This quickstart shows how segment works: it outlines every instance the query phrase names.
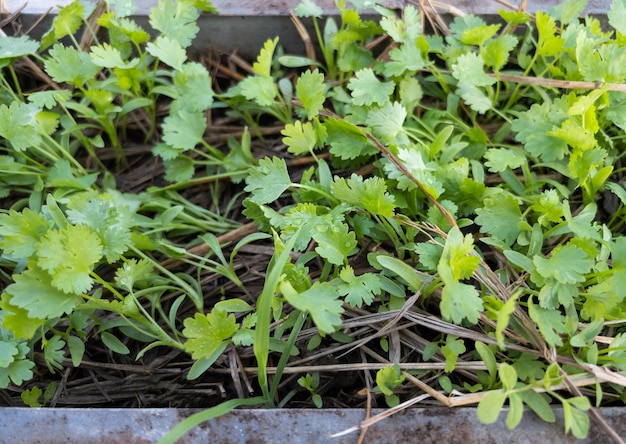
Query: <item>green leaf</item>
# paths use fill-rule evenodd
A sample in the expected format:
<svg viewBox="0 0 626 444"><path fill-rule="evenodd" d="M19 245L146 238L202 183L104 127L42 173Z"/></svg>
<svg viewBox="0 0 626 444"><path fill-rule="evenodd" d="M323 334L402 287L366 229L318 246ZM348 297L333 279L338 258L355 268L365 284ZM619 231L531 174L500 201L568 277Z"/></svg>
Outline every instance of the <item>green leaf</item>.
<svg viewBox="0 0 626 444"><path fill-rule="evenodd" d="M307 153L312 153L317 143L317 134L311 122L305 122L304 124L298 119L294 124L288 123L280 133L284 136L283 141L288 148L288 151L294 154L299 155Z"/></svg>
<svg viewBox="0 0 626 444"><path fill-rule="evenodd" d="M470 278L479 266L480 258L473 253L474 249L473 238L470 234L464 236L458 227L454 227L449 231L441 258L438 267L439 272L442 280L446 283Z"/></svg>
<svg viewBox="0 0 626 444"><path fill-rule="evenodd" d="M404 123L407 116L407 111L401 103L388 101L383 106L375 108L369 111L367 117L366 122L372 129L373 134L383 142L389 144L395 143L399 145L404 144L406 137L404 127Z"/></svg>
<svg viewBox="0 0 626 444"><path fill-rule="evenodd" d="M10 303L27 311L30 317L40 319L55 318L67 313L71 313L76 306L81 302L81 298L75 295L66 293L58 289L52 284L50 276L42 270L36 269L28 269L23 272L13 276L14 282L5 289L5 292L11 296Z"/></svg>
<svg viewBox="0 0 626 444"><path fill-rule="evenodd" d="M558 335L568 333L564 323L565 319L558 310L552 309L545 309L529 301L528 304L530 317L535 322L547 343L551 346L559 346L563 345L562 338Z"/></svg>
<svg viewBox="0 0 626 444"><path fill-rule="evenodd" d="M219 309L214 308L211 312L204 315L200 313L196 313L193 318L188 318L184 320L184 324L183 335L188 339L185 343L185 351L191 354L194 360L210 357L226 343L238 329L235 316Z"/></svg>
<svg viewBox="0 0 626 444"><path fill-rule="evenodd" d="M348 82L348 87L351 91L354 105L364 105L369 106L373 104L383 105L389 101L389 97L393 93L395 86L394 82L382 82L377 78L372 69L368 68L364 68L355 73L355 76Z"/></svg>
<svg viewBox="0 0 626 444"><path fill-rule="evenodd" d="M458 358L461 354L465 353L466 349L463 340L459 339L455 336L449 334L446 338L446 344L441 347L441 352L445 358L445 366L444 371L449 373L455 370Z"/></svg>
<svg viewBox="0 0 626 444"><path fill-rule="evenodd" d="M327 131L328 135L326 142L330 147L331 154L345 160L349 160L372 155L378 151L371 143L361 129L355 125L345 120L339 119L329 118L325 120L324 125Z"/></svg>
<svg viewBox="0 0 626 444"><path fill-rule="evenodd" d="M274 81L271 77L259 76L249 76L239 83L242 95L249 100L253 100L262 106L268 107L274 104L274 100L278 94L278 89Z"/></svg>
<svg viewBox="0 0 626 444"><path fill-rule="evenodd" d="M38 387L36 386L31 389L25 390L22 392L20 396L25 405L29 407L35 408L42 407L42 405L39 401L39 399L44 392Z"/></svg>
<svg viewBox="0 0 626 444"><path fill-rule="evenodd" d="M548 13L553 17L565 24L569 23L573 20L579 18L583 12L589 0L566 0L548 10Z"/></svg>
<svg viewBox="0 0 626 444"><path fill-rule="evenodd" d="M82 174L78 177L77 177L68 160L62 159L54 163L54 164L49 170L44 184L49 187L60 188L66 188L80 190L90 190L98 178L98 173L86 174Z"/></svg>
<svg viewBox="0 0 626 444"><path fill-rule="evenodd" d="M468 52L458 58L456 63L452 65L452 75L458 80L474 86L489 86L495 83L495 79L487 75L484 71L485 62L482 55L470 52Z"/></svg>
<svg viewBox="0 0 626 444"><path fill-rule="evenodd" d="M85 349L85 345L84 341L76 336L67 336L67 342L73 366L75 367L79 367L82 361L84 355Z"/></svg>
<svg viewBox="0 0 626 444"><path fill-rule="evenodd" d="M52 25L55 39L58 40L66 36L75 34L81 25L84 18L85 11L83 6L79 0L76 0L60 8L58 13L54 20Z"/></svg>
<svg viewBox="0 0 626 444"><path fill-rule="evenodd" d="M497 371L497 364L496 360L495 355L491 348L482 342L476 341L475 344L475 348L479 355L481 360L483 361L489 373L490 377L490 384L494 384Z"/></svg>
<svg viewBox="0 0 626 444"><path fill-rule="evenodd" d="M179 110L178 112L170 114L165 118L162 126L163 134L163 140L170 146L182 152L193 149L196 145L202 141L207 124L205 115L201 112L191 112L184 110Z"/></svg>
<svg viewBox="0 0 626 444"><path fill-rule="evenodd" d="M338 285L337 290L340 295L345 297L345 301L353 307L369 306L373 302L375 297L381 293L382 287L380 279L377 274L369 273L365 273L359 276L355 276L352 266L346 265L339 274L340 279L345 283Z"/></svg>
<svg viewBox="0 0 626 444"><path fill-rule="evenodd" d="M258 166L251 169L249 175L246 179L246 184L245 191L251 193L250 199L254 202L261 204L269 203L279 198L291 185L291 181L287 169L285 160L277 157L260 159Z"/></svg>
<svg viewBox="0 0 626 444"><path fill-rule="evenodd" d="M55 335L48 339L41 340L44 352L44 359L50 372L55 373L55 369L61 370L63 368L62 363L65 356L64 350L66 343L59 335Z"/></svg>
<svg viewBox="0 0 626 444"><path fill-rule="evenodd" d="M519 396L521 396L524 403L540 417L543 421L547 422L554 423L556 419L550 403L546 400L546 396L543 395L532 390L527 390L519 392Z"/></svg>
<svg viewBox="0 0 626 444"><path fill-rule="evenodd" d="M260 76L267 77L271 77L271 71L273 55L279 40L277 36L276 38L266 40L266 41L258 56L256 61L253 65L253 69L254 73Z"/></svg>
<svg viewBox="0 0 626 444"><path fill-rule="evenodd" d="M159 59L164 63L177 70L181 70L187 58L186 52L184 48L178 41L166 36L160 36L154 42L150 42L145 46L148 53ZM176 2L180 4L184 2Z"/></svg>
<svg viewBox="0 0 626 444"><path fill-rule="evenodd" d="M475 221L480 227L480 232L489 234L507 245L512 245L521 231L517 223L524 221L518 201L512 194L503 191L492 195L484 199L482 208L475 209L477 216Z"/></svg>
<svg viewBox="0 0 626 444"><path fill-rule="evenodd" d="M501 382L503 386L503 391L510 391L514 389L518 379L517 374L513 366L512 366L504 362L499 365L498 373Z"/></svg>
<svg viewBox="0 0 626 444"><path fill-rule="evenodd" d="M315 3L315 0L302 0L295 6L295 12L298 17L310 17L321 18L323 14L323 10L320 6Z"/></svg>
<svg viewBox="0 0 626 444"><path fill-rule="evenodd" d="M626 0L613 0L611 4L610 10L607 14L608 21L611 26L616 30L623 35L626 35Z"/></svg>
<svg viewBox="0 0 626 444"><path fill-rule="evenodd" d="M423 283L415 269L401 260L394 257L383 255L376 256L376 261L385 269L401 277L407 284L410 289L414 292L418 292L422 287Z"/></svg>
<svg viewBox="0 0 626 444"><path fill-rule="evenodd" d="M574 284L584 282L586 279L585 274L589 273L593 264L593 260L589 258L586 252L573 245L566 245L555 253L549 258L544 258L540 256L535 256L533 262L538 273L545 278L554 278L559 282L565 284Z"/></svg>
<svg viewBox="0 0 626 444"><path fill-rule="evenodd" d="M376 383L378 387L384 395L389 396L393 395L393 391L400 387L404 380L404 377L398 364L391 364L377 371L376 376Z"/></svg>
<svg viewBox="0 0 626 444"><path fill-rule="evenodd" d="M492 68L494 72L498 72L508 64L511 53L517 46L518 40L515 36L507 34L492 40L488 41L484 48L483 55L486 66Z"/></svg>
<svg viewBox="0 0 626 444"><path fill-rule="evenodd" d="M0 40L0 67L3 67L9 64L14 60L21 57L31 55L36 53L39 47L39 43L36 41L31 39L27 36L21 36L17 37L13 36L3 36Z"/></svg>
<svg viewBox="0 0 626 444"><path fill-rule="evenodd" d="M80 87L96 78L96 74L100 72L101 68L94 64L88 52L80 52L72 47L66 47L60 44L55 44L49 52L50 57L44 61L44 68L48 75L56 82L61 83L65 82Z"/></svg>
<svg viewBox="0 0 626 444"><path fill-rule="evenodd" d="M398 47L392 49L389 53L390 60L385 63L383 67L384 75L388 77L395 77L403 75L405 72L412 74L422 70L427 64L422 55L421 51L414 42L408 42Z"/></svg>
<svg viewBox="0 0 626 444"><path fill-rule="evenodd" d="M509 401L509 411L507 415L506 421L506 425L509 430L514 429L520 423L523 416L524 411L522 398L519 393L510 393L508 397Z"/></svg>
<svg viewBox="0 0 626 444"><path fill-rule="evenodd" d="M173 79L177 95L175 98L176 102L171 106L174 107L180 105L181 108L191 112L199 112L204 111L210 107L213 103L214 93L212 87L212 80L207 70L202 64L194 62L188 62L183 65L181 70L176 71L173 75Z"/></svg>
<svg viewBox="0 0 626 444"><path fill-rule="evenodd" d="M179 183L191 180L195 172L195 162L190 158L184 155L180 155L172 159L167 159L163 161L166 171L164 179L170 182Z"/></svg>
<svg viewBox="0 0 626 444"><path fill-rule="evenodd" d="M122 341L109 332L105 331L100 334L103 344L112 351L119 354L125 355L130 353L130 351L126 345L121 342Z"/></svg>
<svg viewBox="0 0 626 444"><path fill-rule="evenodd" d="M565 429L566 434L571 431L573 436L579 439L586 439L589 431L590 423L589 416L583 411L571 405L572 398L563 402L563 409Z"/></svg>
<svg viewBox="0 0 626 444"><path fill-rule="evenodd" d="M31 147L38 146L42 140L37 130L38 125L36 117L39 110L32 104L28 104L14 100L8 108L5 104L0 105L0 137L8 140L16 151L23 151Z"/></svg>
<svg viewBox="0 0 626 444"><path fill-rule="evenodd" d="M505 349L504 336L504 331L508 326L512 315L517 305L517 297L521 293L517 292L512 295L508 299L497 313L496 322L496 329L495 334L498 342L498 346L503 350Z"/></svg>
<svg viewBox="0 0 626 444"><path fill-rule="evenodd" d="M541 11L537 11L535 22L538 33L537 54L541 56L553 56L558 55L562 52L565 42L561 36L556 34L556 22L555 18Z"/></svg>
<svg viewBox="0 0 626 444"><path fill-rule="evenodd" d="M199 30L197 23L199 17L199 13L192 1L159 0L156 7L151 8L149 15L149 22L152 27L162 33L162 36L166 36L173 41L177 42L182 48L187 48L192 42Z"/></svg>
<svg viewBox="0 0 626 444"><path fill-rule="evenodd" d="M317 70L312 72L308 70L301 74L296 83L296 89L297 95L304 108L307 118L311 119L317 116L322 108L326 99L325 92L324 75Z"/></svg>
<svg viewBox="0 0 626 444"><path fill-rule="evenodd" d="M90 48L90 56L93 63L98 66L108 68L112 68L129 69L134 67L139 63L139 59L134 59L128 62L124 61L121 51L107 43L104 43Z"/></svg>
<svg viewBox="0 0 626 444"><path fill-rule="evenodd" d="M364 180L363 177L353 173L349 179L336 177L330 186L330 191L339 201L359 206L374 215L378 215L384 217L393 217L395 206L395 198L387 192L387 188L383 179L379 177L372 177Z"/></svg>
<svg viewBox="0 0 626 444"><path fill-rule="evenodd" d="M491 172L496 173L506 170L507 168L514 169L518 168L527 163L525 155L517 150L502 148L490 148L484 156L487 160L485 164Z"/></svg>
<svg viewBox="0 0 626 444"><path fill-rule="evenodd" d="M90 274L94 265L100 261L103 255L103 247L100 239L94 231L84 225L69 225L59 230L50 230L37 245L37 265L50 273L52 278L51 282L54 287L68 294L77 294L86 292L92 287L93 281Z"/></svg>
<svg viewBox="0 0 626 444"><path fill-rule="evenodd" d="M464 319L473 324L477 323L483 308L483 302L478 292L473 286L456 282L449 282L444 287L441 296L440 308L443 317L457 324L461 324Z"/></svg>
<svg viewBox="0 0 626 444"><path fill-rule="evenodd" d="M348 256L354 253L357 243L355 233L350 231L347 224L340 222L319 226L313 231L313 239L319 244L314 250L330 263L336 265L343 265L346 261Z"/></svg>
<svg viewBox="0 0 626 444"><path fill-rule="evenodd" d="M46 219L40 214L34 212L26 207L21 213L11 209L7 214L0 214L0 248L15 258L27 258L34 254L36 250L36 244L49 228Z"/></svg>
<svg viewBox="0 0 626 444"><path fill-rule="evenodd" d="M503 407L504 403L507 398L506 394L498 390L486 392L477 407L477 416L480 421L485 424L492 424L496 421Z"/></svg>
<svg viewBox="0 0 626 444"><path fill-rule="evenodd" d="M309 289L302 292L295 291L290 283L284 282L280 284L280 290L289 304L301 311L310 313L311 316L320 333L325 334L334 333L341 324L341 315L343 312L342 303L336 290L330 283L324 282L318 282Z"/></svg>
<svg viewBox="0 0 626 444"><path fill-rule="evenodd" d="M531 155L542 159L547 162L550 162L562 159L569 151L566 141L548 135L549 132L560 125L564 118L554 117L556 115L551 112L551 106L547 103L540 104L536 103L531 106L529 110L519 114L519 117L513 120L511 128L516 134L515 139L523 143L526 149Z"/></svg>
<svg viewBox="0 0 626 444"><path fill-rule="evenodd" d="M463 30L461 37L461 42L467 45L472 45L481 46L488 40L495 36L501 26L500 24L494 24L490 25L485 25L477 26L469 28Z"/></svg>

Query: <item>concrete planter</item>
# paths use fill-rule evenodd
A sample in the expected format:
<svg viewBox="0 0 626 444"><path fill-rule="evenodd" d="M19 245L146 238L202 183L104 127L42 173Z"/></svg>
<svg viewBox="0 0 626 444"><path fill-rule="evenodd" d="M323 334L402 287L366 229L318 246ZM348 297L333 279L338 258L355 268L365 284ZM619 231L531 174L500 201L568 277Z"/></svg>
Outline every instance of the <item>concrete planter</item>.
<svg viewBox="0 0 626 444"><path fill-rule="evenodd" d="M182 409L57 409L3 408L0 417L0 443L148 443L155 442L180 421L196 411ZM495 424L487 426L478 422L475 409L415 408L401 412L369 427L365 442L379 443L396 442L425 444L446 442L481 443L500 442L531 443L541 442L554 443L586 442L595 444L613 442L593 423L588 440L579 441L563 433L563 411L556 409L557 424L547 424L531 412L526 413L522 422L514 431L509 431L504 424L505 411ZM354 409L331 409L319 410L301 409L279 410L252 409L237 411L203 424L189 433L182 442L189 443L223 442L234 443L355 443L359 434L355 432L336 438L329 436L359 424L365 417L365 411ZM254 58L266 39L278 36L287 53L303 54L304 46L288 14L300 0L212 0L222 15L203 15L199 22L201 30L193 45L199 52L211 46L227 54L235 50L245 58ZM454 12L454 8L464 12L493 17L501 7L495 0L443 0L442 11ZM59 5L69 4L72 0L37 0L28 2L21 13L26 29L48 11L48 23ZM622 408L602 408L602 415L620 436L626 436L626 411ZM586 14L605 15L610 6L611 0L590 0ZM527 11L547 10L560 0L529 0ZM145 20L151 7L156 6L157 0L138 0L138 21ZM5 0L2 4L9 13L23 6L25 0ZM333 0L319 0L328 15L336 14ZM388 5L402 5L402 0L389 0ZM48 29L44 21L34 33Z"/></svg>

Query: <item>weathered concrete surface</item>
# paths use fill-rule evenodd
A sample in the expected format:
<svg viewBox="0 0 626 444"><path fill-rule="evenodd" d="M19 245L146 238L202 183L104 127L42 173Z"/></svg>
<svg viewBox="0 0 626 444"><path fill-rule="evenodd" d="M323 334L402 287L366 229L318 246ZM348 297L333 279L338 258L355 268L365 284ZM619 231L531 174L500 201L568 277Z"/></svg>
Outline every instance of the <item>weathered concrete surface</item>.
<svg viewBox="0 0 626 444"><path fill-rule="evenodd" d="M0 444L54 444L67 443L96 444L153 444L164 436L167 431L193 412L189 410L165 409L50 409L2 408L0 418ZM437 444L442 443L483 444L498 443L534 444L539 443L562 444L607 444L612 441L593 423L587 440L578 440L563 433L563 409L555 409L556 422L552 424L544 422L531 412L526 410L519 426L512 431L507 429L505 423L506 411L501 414L497 422L491 425L484 425L477 420L474 408L416 408L403 411L370 426L364 442L375 443ZM200 425L181 439L178 443L193 444L219 443L238 444L275 443L304 444L352 444L357 441L358 431L336 438L330 436L357 425L364 419L364 409L339 409L317 410L313 409L279 410L249 409L236 411ZM606 420L620 436L626 436L625 408L608 408L601 411Z"/></svg>

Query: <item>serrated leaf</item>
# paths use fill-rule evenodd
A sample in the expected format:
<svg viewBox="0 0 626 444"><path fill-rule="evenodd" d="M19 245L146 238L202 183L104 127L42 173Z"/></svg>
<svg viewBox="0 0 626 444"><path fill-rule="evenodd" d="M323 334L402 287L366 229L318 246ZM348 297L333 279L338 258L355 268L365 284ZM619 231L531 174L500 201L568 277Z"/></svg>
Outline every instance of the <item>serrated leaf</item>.
<svg viewBox="0 0 626 444"><path fill-rule="evenodd" d="M493 24L491 25L485 25L477 26L465 29L463 31L460 39L462 43L469 45L473 45L482 46L485 42L493 37L497 33L501 26L500 24Z"/></svg>
<svg viewBox="0 0 626 444"><path fill-rule="evenodd" d="M527 163L525 155L517 150L502 148L490 148L484 156L486 160L485 165L490 171L496 173L504 171L508 168L513 169L518 168Z"/></svg>
<svg viewBox="0 0 626 444"><path fill-rule="evenodd" d="M75 295L65 293L52 284L50 276L44 271L37 269L28 269L23 272L13 276L14 283L10 284L4 291L11 296L10 303L27 311L30 317L34 318L43 319L59 317L67 313L71 313L76 306L81 302L81 298Z"/></svg>
<svg viewBox="0 0 626 444"><path fill-rule="evenodd" d="M369 306L373 301L375 296L379 295L382 289L380 280L378 275L371 273L365 273L359 276L355 276L353 268L348 265L341 270L339 276L343 284L338 285L337 289L339 294L345 297L345 301L353 307Z"/></svg>
<svg viewBox="0 0 626 444"><path fill-rule="evenodd" d="M407 116L407 112L403 105L398 102L391 102L387 101L383 106L371 109L368 113L366 121L367 125L371 127L373 133L378 139L384 143L391 144L395 143L399 145L404 144L407 139L404 128L404 123Z"/></svg>
<svg viewBox="0 0 626 444"><path fill-rule="evenodd" d="M139 63L139 59L133 59L127 62L123 59L121 51L107 43L103 43L99 45L91 47L90 52L90 56L93 63L98 66L108 68L114 68L129 69L134 67Z"/></svg>
<svg viewBox="0 0 626 444"><path fill-rule="evenodd" d="M4 104L0 105L0 137L8 140L13 148L17 151L23 151L31 147L39 145L42 140L37 130L37 123L36 116L39 110L34 104L28 104L14 100L8 107Z"/></svg>
<svg viewBox="0 0 626 444"><path fill-rule="evenodd" d="M395 88L394 82L382 82L377 78L372 69L368 68L363 68L355 73L355 76L348 82L348 87L351 91L351 95L353 98L353 103L357 105L364 105L369 106L373 104L384 105L389 99Z"/></svg>
<svg viewBox="0 0 626 444"><path fill-rule="evenodd" d="M483 202L483 207L476 209L477 216L475 220L480 227L481 233L487 233L508 245L510 245L515 241L521 230L518 226L518 222L524 221L521 211L520 206L516 198L508 192L500 192L486 198Z"/></svg>
<svg viewBox="0 0 626 444"><path fill-rule="evenodd" d="M298 17L310 17L321 18L323 14L323 10L320 6L316 4L314 0L302 0L295 6L295 12Z"/></svg>
<svg viewBox="0 0 626 444"><path fill-rule="evenodd" d="M180 110L169 115L164 119L162 126L164 142L182 152L193 149L197 144L201 142L205 132L207 123L204 113L200 112L191 112L184 110Z"/></svg>
<svg viewBox="0 0 626 444"><path fill-rule="evenodd" d="M66 36L75 34L81 25L84 18L85 11L83 6L79 0L76 0L60 8L58 13L54 20L52 25L55 39L58 40Z"/></svg>
<svg viewBox="0 0 626 444"><path fill-rule="evenodd" d="M593 264L593 260L589 257L585 251L573 245L566 245L548 258L544 258L540 256L535 256L533 262L538 273L545 278L552 278L563 284L574 284L584 282L586 279L585 274L589 273Z"/></svg>
<svg viewBox="0 0 626 444"><path fill-rule="evenodd" d="M509 62L510 54L517 47L518 40L515 36L507 34L487 42L484 47L483 55L486 66L492 68L494 72L499 72Z"/></svg>
<svg viewBox="0 0 626 444"><path fill-rule="evenodd" d="M72 47L66 47L60 44L55 44L49 52L49 57L44 62L45 71L56 82L61 83L65 82L76 86L81 87L87 82L93 80L101 69L100 67L94 64L88 52L80 52Z"/></svg>
<svg viewBox="0 0 626 444"><path fill-rule="evenodd" d="M274 81L271 77L259 76L247 76L239 85L242 95L249 100L253 100L262 106L270 106L274 104L274 100L278 94L278 89Z"/></svg>
<svg viewBox="0 0 626 444"><path fill-rule="evenodd" d="M273 55L279 40L277 36L276 38L266 40L263 47L260 52L255 63L253 65L253 70L257 75L265 77L270 77L271 73Z"/></svg>
<svg viewBox="0 0 626 444"><path fill-rule="evenodd" d="M484 70L485 63L482 55L470 52L459 57L454 65L452 65L452 74L460 82L464 82L470 85L479 86L489 86L497 82L494 78L487 76Z"/></svg>
<svg viewBox="0 0 626 444"><path fill-rule="evenodd" d="M563 345L562 338L558 335L561 334L568 333L564 323L565 319L558 310L552 309L545 309L529 301L528 305L529 309L529 314L531 318L539 328L539 329L549 346L559 346Z"/></svg>
<svg viewBox="0 0 626 444"><path fill-rule="evenodd" d="M626 0L613 0L611 4L610 11L606 14L610 25L616 30L622 34L626 36Z"/></svg>
<svg viewBox="0 0 626 444"><path fill-rule="evenodd" d="M341 315L343 312L342 303L336 290L330 283L324 282L322 283L318 282L309 289L300 293L286 287L284 283L280 286L281 291L289 304L301 311L310 313L313 320L320 333L325 334L329 334L335 332L342 322Z"/></svg>
<svg viewBox="0 0 626 444"><path fill-rule="evenodd" d="M170 39L177 42L182 48L187 48L192 42L199 30L197 23L199 14L193 2L189 1L159 0L156 7L151 8L149 15L149 21L151 26L162 33L162 36L166 36Z"/></svg>
<svg viewBox="0 0 626 444"><path fill-rule="evenodd" d="M317 116L322 108L326 99L325 92L324 75L317 70L312 72L308 70L301 74L296 83L296 92L298 97L304 108L307 118L311 119Z"/></svg>
<svg viewBox="0 0 626 444"><path fill-rule="evenodd" d="M330 263L336 265L343 265L346 261L348 256L353 253L357 245L355 233L350 231L347 224L341 222L319 226L314 230L312 235L314 240L319 244L315 249L316 252Z"/></svg>
<svg viewBox="0 0 626 444"><path fill-rule="evenodd" d="M378 151L369 141L361 129L355 125L345 120L341 120L332 118L325 119L324 126L327 130L328 136L326 142L330 147L331 154L345 160L350 160L371 155Z"/></svg>
<svg viewBox="0 0 626 444"><path fill-rule="evenodd" d="M159 59L164 63L177 70L181 69L187 58L186 52L183 46L178 41L166 36L160 36L154 42L150 42L145 46L148 53ZM176 2L180 4L185 2Z"/></svg>
<svg viewBox="0 0 626 444"><path fill-rule="evenodd" d="M34 212L26 207L21 213L11 209L7 214L0 214L0 247L7 253L16 258L27 258L34 254L36 250L36 244L45 233L48 227L46 219L40 214Z"/></svg>
<svg viewBox="0 0 626 444"><path fill-rule="evenodd" d="M511 129L517 133L515 139L522 142L531 155L538 157L548 162L562 159L569 150L566 142L546 134L562 124L563 118L552 118L550 106L548 103L534 103L528 111L521 113L517 119L513 120Z"/></svg>
<svg viewBox="0 0 626 444"><path fill-rule="evenodd" d="M317 143L317 134L311 122L305 122L304 124L298 120L293 124L286 124L281 133L284 136L283 141L287 146L288 151L294 154L299 155L307 153L312 153Z"/></svg>
<svg viewBox="0 0 626 444"><path fill-rule="evenodd" d="M255 203L263 204L271 202L279 198L291 185L291 180L288 173L285 160L277 157L260 159L258 166L251 169L249 175L246 179L246 184L245 191L252 193L250 199Z"/></svg>
<svg viewBox="0 0 626 444"><path fill-rule="evenodd" d="M477 323L483 308L483 302L478 292L473 286L457 282L449 282L444 287L441 296L440 308L443 317L455 323L460 325L465 318L472 325Z"/></svg>
<svg viewBox="0 0 626 444"><path fill-rule="evenodd" d="M541 11L537 11L535 21L538 33L537 54L541 56L554 56L560 54L563 49L565 43L562 37L556 34L556 22L555 18Z"/></svg>
<svg viewBox="0 0 626 444"><path fill-rule="evenodd" d="M90 273L94 265L101 260L103 253L103 247L100 239L95 232L83 225L69 225L59 230L50 230L37 245L37 265L50 273L52 278L51 282L54 287L68 294L78 294L89 291L93 283Z"/></svg>
<svg viewBox="0 0 626 444"><path fill-rule="evenodd" d="M3 36L0 40L0 67L3 67L7 65L17 58L30 55L36 53L39 47L39 43L36 41L31 39L27 36Z"/></svg>
<svg viewBox="0 0 626 444"><path fill-rule="evenodd" d="M349 179L337 178L330 184L330 190L334 197L343 202L353 205L357 205L374 215L379 215L383 217L393 217L395 206L395 198L387 192L387 187L383 179L378 177L372 177L364 180L362 176L354 174Z"/></svg>
<svg viewBox="0 0 626 444"><path fill-rule="evenodd" d="M196 313L193 318L188 318L184 320L184 324L183 335L188 339L185 343L185 350L192 355L192 358L196 360L210 357L226 343L239 328L234 315L218 309L214 309L209 313L205 315L200 313Z"/></svg>

